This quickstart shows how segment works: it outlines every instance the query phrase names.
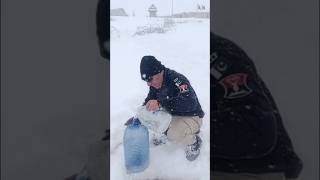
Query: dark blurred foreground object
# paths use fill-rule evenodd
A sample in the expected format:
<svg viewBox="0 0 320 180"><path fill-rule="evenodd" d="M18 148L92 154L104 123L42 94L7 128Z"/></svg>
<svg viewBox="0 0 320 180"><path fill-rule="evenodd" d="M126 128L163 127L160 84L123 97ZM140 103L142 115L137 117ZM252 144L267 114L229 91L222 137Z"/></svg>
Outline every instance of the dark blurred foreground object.
<svg viewBox="0 0 320 180"><path fill-rule="evenodd" d="M210 88L211 95L210 99L211 111L211 155L210 159L212 163L211 170L217 173L239 174L244 173L256 174L275 173L283 173L286 178L297 178L301 171L303 166L301 161L294 151L292 143L285 129L277 107L267 87L258 74L254 64L244 51L232 42L215 34L211 34L210 45L211 43L211 56L210 67L211 71L210 80L211 85Z"/></svg>
<svg viewBox="0 0 320 180"><path fill-rule="evenodd" d="M105 0L99 0L96 13L96 31L97 33L99 46L100 54L103 58L109 59L110 54L109 51L109 43L108 45L110 38L110 17L109 13L110 5L109 1Z"/></svg>
<svg viewBox="0 0 320 180"><path fill-rule="evenodd" d="M107 169L109 148L110 130L106 130L106 135L102 139L102 140L90 146L90 149L88 154L88 158L87 162L84 167L80 172L66 178L63 180L106 180L107 177L109 177L109 173L107 173L108 169ZM110 55L108 47L110 30L110 18L109 14L110 2L106 0L99 0L98 3L96 13L96 31L98 39L99 50L100 54L103 58L108 59Z"/></svg>
<svg viewBox="0 0 320 180"><path fill-rule="evenodd" d="M100 141L94 143L89 146L90 147L89 149L87 161L84 166L80 172L73 175L64 179L65 180L105 180L109 179L109 163L110 157L109 159L110 148L109 144L110 142L109 135L110 137L109 131L107 131L107 135Z"/></svg>
<svg viewBox="0 0 320 180"><path fill-rule="evenodd" d="M69 177L65 178L65 180L76 180L77 176L77 174L75 174Z"/></svg>

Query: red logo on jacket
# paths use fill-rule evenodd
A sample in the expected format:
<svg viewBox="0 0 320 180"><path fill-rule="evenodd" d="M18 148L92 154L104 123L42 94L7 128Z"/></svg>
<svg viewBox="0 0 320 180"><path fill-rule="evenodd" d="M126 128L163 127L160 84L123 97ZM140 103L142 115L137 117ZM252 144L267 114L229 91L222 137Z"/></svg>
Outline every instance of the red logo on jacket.
<svg viewBox="0 0 320 180"><path fill-rule="evenodd" d="M238 74L233 74L226 77L222 79L219 83L222 84L225 90L225 94L224 97L228 99L231 99L238 98L246 96L252 92L252 90L248 87L247 83L247 79L248 75L244 73L236 73Z"/></svg>

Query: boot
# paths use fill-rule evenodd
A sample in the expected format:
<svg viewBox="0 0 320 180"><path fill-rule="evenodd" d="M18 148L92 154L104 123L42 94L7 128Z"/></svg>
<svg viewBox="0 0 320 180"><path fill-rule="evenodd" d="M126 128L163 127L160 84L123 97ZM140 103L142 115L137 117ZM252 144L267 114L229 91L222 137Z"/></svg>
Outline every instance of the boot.
<svg viewBox="0 0 320 180"><path fill-rule="evenodd" d="M200 150L202 142L201 138L197 135L194 137L196 137L196 141L192 144L191 145L187 145L185 151L187 160L192 161L193 161L199 156L200 152Z"/></svg>
<svg viewBox="0 0 320 180"><path fill-rule="evenodd" d="M154 146L158 146L161 145L166 144L167 140L167 136L165 134L161 134L155 133L152 135L152 143Z"/></svg>

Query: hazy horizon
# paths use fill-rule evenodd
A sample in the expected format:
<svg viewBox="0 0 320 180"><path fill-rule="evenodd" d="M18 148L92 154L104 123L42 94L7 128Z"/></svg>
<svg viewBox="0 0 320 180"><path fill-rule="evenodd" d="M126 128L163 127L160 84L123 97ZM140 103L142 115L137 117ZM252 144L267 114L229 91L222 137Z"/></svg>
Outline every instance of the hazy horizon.
<svg viewBox="0 0 320 180"><path fill-rule="evenodd" d="M124 8L127 14L131 16L133 13L137 16L147 16L148 14L148 8L153 4L157 7L158 11L157 14L161 16L166 15L171 15L172 7L173 7L173 13L185 12L192 11L196 11L197 9L197 4L202 5L204 5L206 9L205 11L209 11L210 7L210 0L137 0L133 1L127 0L111 0L111 9L120 8ZM172 5L173 2L173 6Z"/></svg>

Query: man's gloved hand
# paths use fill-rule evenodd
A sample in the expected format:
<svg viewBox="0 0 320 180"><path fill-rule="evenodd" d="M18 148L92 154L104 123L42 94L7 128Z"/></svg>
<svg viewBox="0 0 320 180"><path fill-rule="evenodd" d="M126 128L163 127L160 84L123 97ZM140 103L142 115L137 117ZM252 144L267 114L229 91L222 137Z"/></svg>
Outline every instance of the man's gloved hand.
<svg viewBox="0 0 320 180"><path fill-rule="evenodd" d="M188 86L187 84L182 84L184 85L181 85L178 87L180 91L180 93L184 93L189 91Z"/></svg>
<svg viewBox="0 0 320 180"><path fill-rule="evenodd" d="M159 109L160 107L160 105L158 101L156 100L150 100L146 103L146 107L148 111L155 111Z"/></svg>

